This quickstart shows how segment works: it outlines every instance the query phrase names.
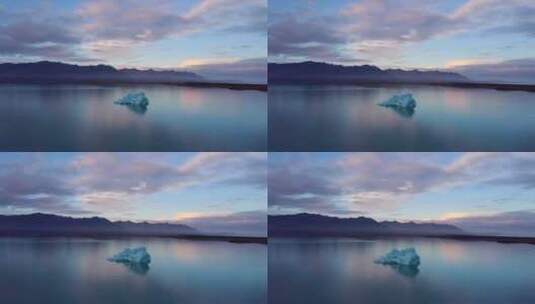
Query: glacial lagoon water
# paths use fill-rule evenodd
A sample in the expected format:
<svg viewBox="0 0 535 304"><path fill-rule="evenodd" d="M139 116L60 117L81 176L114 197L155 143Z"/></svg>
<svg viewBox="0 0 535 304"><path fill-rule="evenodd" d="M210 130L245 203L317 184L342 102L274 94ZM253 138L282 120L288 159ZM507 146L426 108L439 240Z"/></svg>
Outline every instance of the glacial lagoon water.
<svg viewBox="0 0 535 304"><path fill-rule="evenodd" d="M535 93L516 91L498 91L490 89L471 89L431 86L363 87L355 86L278 86L269 87L269 151L535 151ZM376 105L401 92L412 92L417 104L414 112L397 110Z"/></svg>
<svg viewBox="0 0 535 304"><path fill-rule="evenodd" d="M258 91L242 91L214 88L199 88L159 85L116 86L68 85L6 85L0 85L0 150L7 151L123 151L259 151L266 150L267 142L267 93ZM146 110L113 103L129 92L145 92L150 102Z"/></svg>
<svg viewBox="0 0 535 304"><path fill-rule="evenodd" d="M227 303L246 304L267 302L267 246L260 244L236 244L225 242L201 241L193 241L159 238L115 239L39 238L0 238L0 291L2 303L51 303L55 304L70 303L92 304L99 303L135 304L140 303L170 304L183 303L193 304L218 303ZM148 267L127 266L122 264L110 262L108 258L127 247L137 247L145 246L153 259Z"/></svg>
<svg viewBox="0 0 535 304"><path fill-rule="evenodd" d="M535 274L535 246L522 244L501 244L493 242L465 241L434 239L417 239L380 240L370 241L351 239L269 239L269 302L279 304L308 303L333 303L346 304L363 303L386 304L394 303L398 304L411 303L474 304L535 303L535 290L532 285ZM421 259L421 263L417 270L410 268L376 264L374 260L394 248L405 248L414 247Z"/></svg>

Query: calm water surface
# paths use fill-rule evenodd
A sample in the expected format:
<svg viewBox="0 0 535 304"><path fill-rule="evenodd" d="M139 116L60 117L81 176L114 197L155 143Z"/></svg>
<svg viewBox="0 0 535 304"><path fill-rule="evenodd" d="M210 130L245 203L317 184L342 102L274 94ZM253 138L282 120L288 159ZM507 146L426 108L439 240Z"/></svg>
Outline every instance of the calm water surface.
<svg viewBox="0 0 535 304"><path fill-rule="evenodd" d="M0 85L0 150L44 151L235 151L259 151L266 150L267 140L267 96L266 92L250 91L240 91L212 88L197 88L157 85L134 86L38 85ZM151 102L146 111L113 104L113 102L128 93L144 91Z"/></svg>
<svg viewBox="0 0 535 304"><path fill-rule="evenodd" d="M535 93L516 91L509 92L484 89L468 89L424 86L402 87L383 87L369 88L353 86L269 86L269 149L275 151L535 151ZM403 90L413 93L417 103L414 113L401 112L376 105Z"/></svg>
<svg viewBox="0 0 535 304"><path fill-rule="evenodd" d="M254 244L235 244L224 242L210 242L167 239L135 239L113 240L69 239L34 239L2 238L0 242L0 290L2 303L85 303L89 304L102 303L162 303L236 303L241 304L266 303L267 285L267 246ZM108 262L106 259L126 247L145 246L153 258L148 269L133 269L121 264Z"/></svg>
<svg viewBox="0 0 535 304"><path fill-rule="evenodd" d="M274 304L313 303L396 303L450 303L454 304L481 303L535 303L535 290L532 285L535 274L535 246L519 244L502 244L490 242L467 242L433 239L418 239L363 241L347 239L269 239L269 302ZM417 271L395 269L389 266L375 264L373 260L392 249L406 247L415 247L421 259L421 265Z"/></svg>

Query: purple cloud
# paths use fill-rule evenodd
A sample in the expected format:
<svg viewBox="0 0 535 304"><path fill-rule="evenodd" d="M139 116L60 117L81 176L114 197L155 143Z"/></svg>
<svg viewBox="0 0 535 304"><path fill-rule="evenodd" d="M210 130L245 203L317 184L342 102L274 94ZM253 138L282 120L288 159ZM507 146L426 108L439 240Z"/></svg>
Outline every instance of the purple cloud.
<svg viewBox="0 0 535 304"><path fill-rule="evenodd" d="M455 225L468 232L476 234L511 236L528 236L535 237L535 211L531 210L523 210L519 211L515 211L499 213L491 215L472 216L462 217L445 221L444 222Z"/></svg>
<svg viewBox="0 0 535 304"><path fill-rule="evenodd" d="M267 212L264 210L258 210L256 211L251 211L234 213L226 215L213 215L193 217L184 220L178 221L178 223L185 224L195 228L201 231L216 234L245 235L252 236L267 237Z"/></svg>
<svg viewBox="0 0 535 304"><path fill-rule="evenodd" d="M0 171L0 207L14 213L32 211L43 211L63 214L67 213L71 214L76 213L85 214L92 210L104 212L109 209L127 209L136 198L166 190L180 191L187 188L220 184L251 187L263 190L266 186L266 156L262 153L196 153L178 165L164 160L174 155L170 153L86 153L74 157L72 161L54 165L42 160L32 158L6 165Z"/></svg>
<svg viewBox="0 0 535 304"><path fill-rule="evenodd" d="M451 71L458 72L470 78L485 81L490 81L499 82L506 81L509 83L535 83L535 58L525 58L523 59L508 60L496 63L478 64L463 65L454 67L450 69Z"/></svg>
<svg viewBox="0 0 535 304"><path fill-rule="evenodd" d="M452 9L443 9L436 0L419 0L397 1L391 0L363 0L350 2L327 15L319 10L320 6L310 3L306 10L291 9L281 12L270 13L269 34L269 60L275 62L286 62L310 60L342 64L354 64L360 62L404 62L405 52L417 47L425 48L424 42L464 34L514 34L527 38L532 37L535 33L535 3L528 1L491 1L468 0ZM532 68L521 66L522 62L531 61L528 59L484 66L468 66L458 70L465 71L468 77L483 80L501 80L521 82L533 82Z"/></svg>
<svg viewBox="0 0 535 304"><path fill-rule="evenodd" d="M188 66L187 69L193 72L195 72L204 77L216 81L232 81L241 82L245 80L250 83L267 84L267 58L254 58L252 59L242 60L230 63L224 63L204 64Z"/></svg>
<svg viewBox="0 0 535 304"><path fill-rule="evenodd" d="M535 155L528 153L466 153L456 158L451 164L441 164L431 161L433 154L389 153L345 153L327 162L311 159L305 154L285 154L285 160L271 161L268 176L268 201L270 212L275 213L304 212L318 212L331 215L363 213L391 210L420 194L436 190L453 189L467 185L491 185L495 187L521 187L527 189L535 189Z"/></svg>
<svg viewBox="0 0 535 304"><path fill-rule="evenodd" d="M0 16L3 20L0 24L0 55L9 60L21 61L44 60L57 60L71 62L103 62L106 54L115 55L145 44L180 36L193 35L209 31L213 32L252 33L265 35L267 10L265 1L252 0L247 2L232 0L199 0L188 6L179 6L180 1L162 0L149 1L135 0L120 0L114 1L96 0L92 1L82 0L72 11L66 12L53 6L61 4L42 5L16 10L10 7L0 11Z"/></svg>

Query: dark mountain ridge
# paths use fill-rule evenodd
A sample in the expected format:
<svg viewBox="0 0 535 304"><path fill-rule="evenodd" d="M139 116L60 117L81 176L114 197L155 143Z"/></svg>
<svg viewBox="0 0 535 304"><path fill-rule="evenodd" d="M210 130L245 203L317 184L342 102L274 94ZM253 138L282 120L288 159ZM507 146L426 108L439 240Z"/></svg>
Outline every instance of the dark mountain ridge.
<svg viewBox="0 0 535 304"><path fill-rule="evenodd" d="M169 70L163 71L156 70L118 69L108 65L94 65L84 66L69 64L59 62L42 61L31 63L4 63L0 64L0 82L113 82L136 83L167 82L200 82L205 80L202 77L194 73L185 71L173 71Z"/></svg>
<svg viewBox="0 0 535 304"><path fill-rule="evenodd" d="M128 221L124 222L113 222L101 217L81 218L76 218L39 213L24 215L0 215L0 235L45 235L50 234L73 235L118 235L155 236L159 235L164 236L174 236L199 234L199 232L190 226L180 224L160 223L137 223Z"/></svg>
<svg viewBox="0 0 535 304"><path fill-rule="evenodd" d="M404 223L388 221L383 222L379 222L373 219L365 217L351 218L342 218L326 216L315 214L302 213L291 215L270 215L268 218L268 230L269 236L283 237L286 236L343 236L347 237L356 236L426 236L449 235L459 235L464 234L464 231L457 227L452 225L429 223L413 223L415 222Z"/></svg>
<svg viewBox="0 0 535 304"><path fill-rule="evenodd" d="M268 63L268 79L269 83L282 84L290 83L297 84L327 84L390 83L467 83L472 81L459 73L437 71L406 70L396 69L387 69L383 70L373 65L349 66L338 65L320 62L306 61L308 62L290 63Z"/></svg>

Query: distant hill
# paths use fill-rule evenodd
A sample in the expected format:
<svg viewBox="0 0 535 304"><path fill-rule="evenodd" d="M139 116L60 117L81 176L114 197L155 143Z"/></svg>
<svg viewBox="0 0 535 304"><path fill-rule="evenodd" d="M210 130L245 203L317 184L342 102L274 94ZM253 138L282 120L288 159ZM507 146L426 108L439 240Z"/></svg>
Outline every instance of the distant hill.
<svg viewBox="0 0 535 304"><path fill-rule="evenodd" d="M199 232L190 226L179 224L155 223L113 222L101 217L81 218L77 218L67 217L49 214L36 213L25 215L0 215L0 235L46 235L50 234L67 235L120 235L151 236L173 236L199 234Z"/></svg>
<svg viewBox="0 0 535 304"><path fill-rule="evenodd" d="M282 64L270 63L268 66L268 83L283 84L287 83L334 84L382 83L466 83L471 81L469 79L460 74L451 72L390 69L383 70L373 65L351 66L336 65L325 63L308 61L308 62Z"/></svg>
<svg viewBox="0 0 535 304"><path fill-rule="evenodd" d="M301 213L303 214L268 216L268 230L269 236L348 236L393 236L400 235L425 236L448 235L459 235L464 234L463 230L453 225L426 223L417 223L383 222L379 222L367 217L349 218L339 218L313 214Z"/></svg>
<svg viewBox="0 0 535 304"><path fill-rule="evenodd" d="M15 83L30 82L50 82L55 83L94 82L98 83L107 82L138 83L164 83L201 82L205 80L202 77L192 72L180 71L136 70L138 69L117 69L108 65L97 65L85 66L75 65L57 62L42 61L33 63L6 63L0 64L0 82L11 82Z"/></svg>

